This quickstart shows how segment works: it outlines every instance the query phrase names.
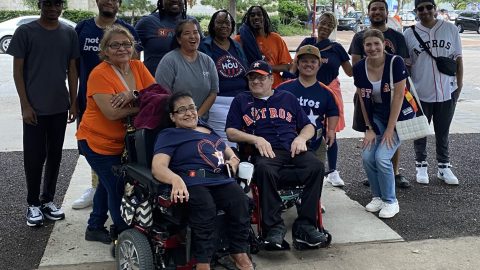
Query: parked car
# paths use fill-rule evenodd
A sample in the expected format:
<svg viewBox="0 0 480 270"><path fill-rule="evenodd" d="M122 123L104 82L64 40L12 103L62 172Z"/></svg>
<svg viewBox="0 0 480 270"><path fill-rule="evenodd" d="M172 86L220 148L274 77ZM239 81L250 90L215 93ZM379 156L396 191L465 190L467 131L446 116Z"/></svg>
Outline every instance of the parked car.
<svg viewBox="0 0 480 270"><path fill-rule="evenodd" d="M455 21L460 13L463 11L460 10L450 10L452 11L448 11L449 16L451 21Z"/></svg>
<svg viewBox="0 0 480 270"><path fill-rule="evenodd" d="M472 12L474 11L463 11L465 12L461 12L455 21L455 25L457 26L458 30L461 34L464 30L468 30L477 31L480 35L480 12L478 11Z"/></svg>
<svg viewBox="0 0 480 270"><path fill-rule="evenodd" d="M344 17L338 19L338 23L337 28L338 31L347 30L357 31L357 25L362 24L364 23L365 17L367 17L364 13L360 11L355 11L357 12L352 12L348 14Z"/></svg>
<svg viewBox="0 0 480 270"><path fill-rule="evenodd" d="M364 16L362 21L355 26L354 32L356 33L361 31L369 27L371 23L368 16ZM398 21L392 17L388 17L387 24L388 27L393 29L399 32L402 32L402 27Z"/></svg>
<svg viewBox="0 0 480 270"><path fill-rule="evenodd" d="M0 23L0 53L5 53L7 50L10 43L12 37L15 31L20 25L31 22L35 20L39 19L39 16L23 16L15 18ZM59 18L60 22L70 26L74 28L76 25L76 23L69 20L63 18Z"/></svg>

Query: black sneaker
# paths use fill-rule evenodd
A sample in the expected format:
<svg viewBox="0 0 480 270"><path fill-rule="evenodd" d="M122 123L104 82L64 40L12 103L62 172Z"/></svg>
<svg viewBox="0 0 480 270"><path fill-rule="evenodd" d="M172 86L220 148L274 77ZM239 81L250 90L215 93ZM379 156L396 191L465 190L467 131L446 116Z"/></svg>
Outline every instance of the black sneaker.
<svg viewBox="0 0 480 270"><path fill-rule="evenodd" d="M271 244L276 246L280 248L282 246L286 232L286 228L284 224L280 223L270 228L264 241L267 244Z"/></svg>
<svg viewBox="0 0 480 270"><path fill-rule="evenodd" d="M296 242L297 242L305 244L312 247L318 246L327 241L327 237L322 233L317 230L313 225L299 225L293 230L292 231L292 237L295 243Z"/></svg>
<svg viewBox="0 0 480 270"><path fill-rule="evenodd" d="M87 227L85 234L85 240L90 241L94 241L101 242L105 244L111 244L112 241L110 235L109 231L105 228L99 229L90 229Z"/></svg>
<svg viewBox="0 0 480 270"><path fill-rule="evenodd" d="M47 219L52 220L54 221L63 219L65 218L65 214L64 213L61 209L57 208L53 202L50 202L42 204L41 208L40 208L43 214Z"/></svg>
<svg viewBox="0 0 480 270"><path fill-rule="evenodd" d="M395 175L395 182L398 187L403 188L408 188L410 187L410 183L409 182L403 175L399 174L397 175Z"/></svg>
<svg viewBox="0 0 480 270"><path fill-rule="evenodd" d="M27 220L27 225L31 227L43 226L44 217L41 210L40 211L40 207L36 206L30 206L27 208L27 212L26 216Z"/></svg>

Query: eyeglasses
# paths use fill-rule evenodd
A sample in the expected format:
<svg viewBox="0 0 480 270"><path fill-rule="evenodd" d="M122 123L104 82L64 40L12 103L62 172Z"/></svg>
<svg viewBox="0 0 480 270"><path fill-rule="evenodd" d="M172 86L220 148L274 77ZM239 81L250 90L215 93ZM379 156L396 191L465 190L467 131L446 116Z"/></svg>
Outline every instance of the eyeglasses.
<svg viewBox="0 0 480 270"><path fill-rule="evenodd" d="M263 76L265 75L253 74L251 74L247 75L247 77L248 81L252 82L258 79L261 82L265 81L268 77L268 75Z"/></svg>
<svg viewBox="0 0 480 270"><path fill-rule="evenodd" d="M114 42L107 46L110 48L116 50L120 49L122 47L126 49L132 48L133 44L132 42L128 42L122 43Z"/></svg>
<svg viewBox="0 0 480 270"><path fill-rule="evenodd" d="M46 7L51 7L53 6L58 7L62 7L64 3L65 2L60 2L62 1L58 2L44 1L43 0L42 5Z"/></svg>
<svg viewBox="0 0 480 270"><path fill-rule="evenodd" d="M416 9L417 12L422 12L426 9L425 8L429 11L431 11L434 7L434 5L428 4L430 5L421 6L417 8Z"/></svg>
<svg viewBox="0 0 480 270"><path fill-rule="evenodd" d="M186 113L188 109L188 111L192 112L190 113L195 113L197 109L197 107L193 104L190 105L188 107L184 106L179 107L177 110L173 111L173 113L179 114L181 115Z"/></svg>
<svg viewBox="0 0 480 270"><path fill-rule="evenodd" d="M230 25L232 24L231 21L227 20L219 21L215 20L215 24L218 25L232 26Z"/></svg>

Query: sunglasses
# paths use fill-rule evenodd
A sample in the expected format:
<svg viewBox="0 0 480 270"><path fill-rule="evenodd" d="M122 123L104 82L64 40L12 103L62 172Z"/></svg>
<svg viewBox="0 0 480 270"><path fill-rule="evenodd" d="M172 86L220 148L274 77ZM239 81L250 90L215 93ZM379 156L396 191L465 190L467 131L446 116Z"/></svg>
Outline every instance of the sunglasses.
<svg viewBox="0 0 480 270"><path fill-rule="evenodd" d="M418 12L422 12L426 9L425 8L429 11L431 11L434 7L434 5L430 5L432 4L428 5L427 5L416 8L416 11Z"/></svg>

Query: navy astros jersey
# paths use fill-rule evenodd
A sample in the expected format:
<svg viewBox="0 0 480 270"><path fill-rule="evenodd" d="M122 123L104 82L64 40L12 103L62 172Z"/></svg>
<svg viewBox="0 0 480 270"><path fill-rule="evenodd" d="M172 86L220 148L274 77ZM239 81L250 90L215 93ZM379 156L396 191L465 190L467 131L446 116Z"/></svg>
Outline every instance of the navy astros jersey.
<svg viewBox="0 0 480 270"><path fill-rule="evenodd" d="M334 99L333 94L328 90L324 88L318 83L308 87L303 86L298 79L294 80L288 81L281 84L277 87L277 91L287 91L295 95L300 105L308 116L312 124L316 125L316 135L312 140L312 144L316 146L315 150L320 145L322 136L326 133L323 129L325 117L339 116L339 111ZM316 141L320 141L317 144Z"/></svg>
<svg viewBox="0 0 480 270"><path fill-rule="evenodd" d="M311 122L293 94L285 91L274 91L273 95L264 99L255 98L250 92L243 92L237 95L232 102L226 121L226 128L234 128L247 133L262 137L270 143L273 149L284 149L290 152L291 144L298 135L298 132Z"/></svg>

